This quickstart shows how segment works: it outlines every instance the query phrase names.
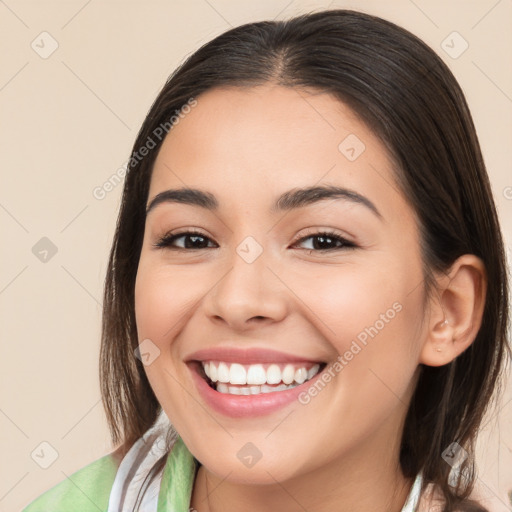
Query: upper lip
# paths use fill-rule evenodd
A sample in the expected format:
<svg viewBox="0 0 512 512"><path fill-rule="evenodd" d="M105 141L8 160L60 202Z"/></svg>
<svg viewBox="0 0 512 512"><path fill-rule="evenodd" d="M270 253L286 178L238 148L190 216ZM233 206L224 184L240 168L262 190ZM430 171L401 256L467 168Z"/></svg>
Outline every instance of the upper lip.
<svg viewBox="0 0 512 512"><path fill-rule="evenodd" d="M185 361L217 361L238 363L245 364L272 363L303 362L320 363L320 360L294 354L290 354L270 349L256 348L248 348L244 349L231 347L212 347L199 350L186 357Z"/></svg>

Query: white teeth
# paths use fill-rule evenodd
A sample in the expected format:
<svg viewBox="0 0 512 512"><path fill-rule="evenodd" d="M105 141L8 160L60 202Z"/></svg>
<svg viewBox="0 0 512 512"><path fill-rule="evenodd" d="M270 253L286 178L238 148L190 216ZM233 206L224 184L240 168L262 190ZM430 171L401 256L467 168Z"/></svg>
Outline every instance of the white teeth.
<svg viewBox="0 0 512 512"><path fill-rule="evenodd" d="M320 371L320 365L316 364L308 370L304 367L297 367L292 364L286 364L282 370L280 365L274 363L267 366L262 364L244 365L237 363L207 361L202 363L205 374L216 386L217 391L236 395L251 395L281 391L292 388L313 378Z"/></svg>
<svg viewBox="0 0 512 512"><path fill-rule="evenodd" d="M266 372L261 364L255 365L250 365L249 369L247 373L247 384L254 385L259 385L267 383L267 376Z"/></svg>
<svg viewBox="0 0 512 512"><path fill-rule="evenodd" d="M297 383L302 384L307 378L307 370L304 368L299 368L295 371L295 375L294 379Z"/></svg>
<svg viewBox="0 0 512 512"><path fill-rule="evenodd" d="M217 382L218 378L218 372L217 367L212 361L209 365L209 373L210 371L209 377L213 382Z"/></svg>
<svg viewBox="0 0 512 512"><path fill-rule="evenodd" d="M227 385L219 382L217 385L217 391L223 393L229 393L229 389Z"/></svg>
<svg viewBox="0 0 512 512"><path fill-rule="evenodd" d="M228 388L229 394L240 395L240 388L236 386L229 386Z"/></svg>
<svg viewBox="0 0 512 512"><path fill-rule="evenodd" d="M307 380L309 380L317 374L319 370L320 366L317 364L316 363L313 367L308 370L307 375Z"/></svg>
<svg viewBox="0 0 512 512"><path fill-rule="evenodd" d="M233 363L230 368L229 373L229 383L234 384L245 385L247 382L247 376L245 368L241 364Z"/></svg>
<svg viewBox="0 0 512 512"><path fill-rule="evenodd" d="M277 384L281 382L281 371L278 365L276 364L271 364L267 370L266 375L266 382L269 384Z"/></svg>
<svg viewBox="0 0 512 512"><path fill-rule="evenodd" d="M284 384L290 384L294 381L295 371L293 365L289 364L287 364L282 373L282 380Z"/></svg>
<svg viewBox="0 0 512 512"><path fill-rule="evenodd" d="M219 382L224 383L228 383L230 378L230 375L229 368L226 363L221 362L218 366L217 373L217 377Z"/></svg>
<svg viewBox="0 0 512 512"><path fill-rule="evenodd" d="M217 383L217 387L216 390L221 393L227 394L238 395L255 395L276 392L294 388L298 384L288 385L282 384L278 386L260 385L262 386L229 386L224 383Z"/></svg>

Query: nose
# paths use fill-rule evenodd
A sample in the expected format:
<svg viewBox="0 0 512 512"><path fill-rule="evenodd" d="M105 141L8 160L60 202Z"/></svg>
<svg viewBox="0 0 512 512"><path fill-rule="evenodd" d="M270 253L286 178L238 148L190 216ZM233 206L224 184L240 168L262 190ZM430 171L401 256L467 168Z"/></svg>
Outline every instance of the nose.
<svg viewBox="0 0 512 512"><path fill-rule="evenodd" d="M223 323L232 330L240 332L281 321L286 315L288 306L286 292L282 283L276 276L276 272L267 267L268 261L264 251L256 260L249 263L234 250L229 266L224 274L205 297L204 306L208 317L215 323Z"/></svg>

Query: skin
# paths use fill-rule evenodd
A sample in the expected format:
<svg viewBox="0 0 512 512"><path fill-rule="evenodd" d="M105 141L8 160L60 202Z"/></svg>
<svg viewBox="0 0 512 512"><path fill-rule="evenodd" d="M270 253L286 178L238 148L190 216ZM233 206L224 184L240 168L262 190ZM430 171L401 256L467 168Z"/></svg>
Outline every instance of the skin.
<svg viewBox="0 0 512 512"><path fill-rule="evenodd" d="M418 226L414 212L395 184L393 166L384 145L345 105L328 95L267 84L252 88L212 89L197 98L198 104L167 136L155 162L147 204L161 191L188 186L212 193L220 204L216 213L188 204L162 203L148 213L135 290L135 306L139 341L149 338L161 352L145 370L159 402L192 453L201 463L194 486L191 505L200 512L211 510L279 511L400 511L413 483L403 476L398 464L401 431L421 363L436 366L448 363L469 346L478 330L485 292L484 270L476 256L461 256L446 275L438 276L439 291L425 304ZM184 359L197 350L213 346L269 348L330 363L349 349L353 340L397 302L402 308L332 380L306 405L295 402L267 416L234 419L211 410L198 392ZM365 206L336 197L287 212L271 213L270 206L283 191L314 185L338 185L367 197L381 213L381 219ZM167 231L186 231L188 227L200 231L209 241L210 248L179 250L153 247ZM328 228L357 246L312 251L317 238L306 238ZM355 161L349 161L337 146L350 134L356 134L366 148ZM263 253L249 265L235 250L250 235L262 246ZM263 455L252 468L244 467L236 453L250 441ZM177 248L191 240L176 239Z"/></svg>

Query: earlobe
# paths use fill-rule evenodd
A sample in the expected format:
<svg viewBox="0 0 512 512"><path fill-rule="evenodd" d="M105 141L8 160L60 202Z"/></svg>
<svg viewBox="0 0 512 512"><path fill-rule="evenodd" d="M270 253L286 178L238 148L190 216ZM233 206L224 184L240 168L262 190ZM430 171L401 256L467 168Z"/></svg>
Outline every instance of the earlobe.
<svg viewBox="0 0 512 512"><path fill-rule="evenodd" d="M485 302L487 283L485 267L481 259L474 255L467 254L458 258L447 273L439 276L436 281L438 293L430 300L430 316L425 335L419 362L429 366L442 366L451 362L471 345L476 337L481 325Z"/></svg>

